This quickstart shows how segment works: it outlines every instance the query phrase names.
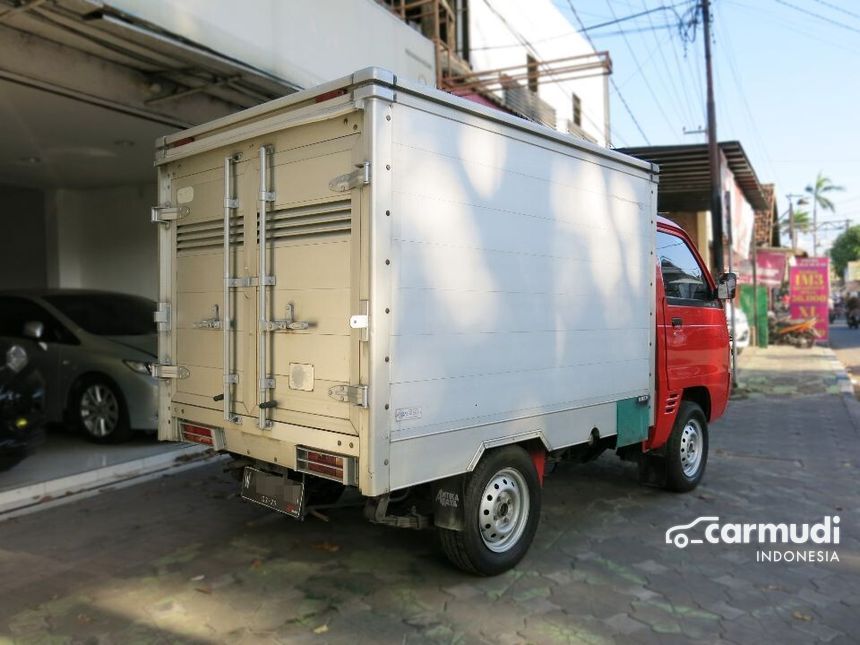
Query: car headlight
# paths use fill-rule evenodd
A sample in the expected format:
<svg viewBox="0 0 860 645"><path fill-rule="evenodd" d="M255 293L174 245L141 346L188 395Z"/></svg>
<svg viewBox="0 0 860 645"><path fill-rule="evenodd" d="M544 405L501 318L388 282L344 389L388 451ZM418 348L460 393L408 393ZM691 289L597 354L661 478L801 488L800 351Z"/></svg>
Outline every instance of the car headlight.
<svg viewBox="0 0 860 645"><path fill-rule="evenodd" d="M28 363L28 358L26 350L19 345L13 345L6 351L6 361L5 365L14 372L17 373L24 369Z"/></svg>
<svg viewBox="0 0 860 645"><path fill-rule="evenodd" d="M149 375L148 363L140 361L130 360L123 360L123 363L133 371L138 373L143 374Z"/></svg>

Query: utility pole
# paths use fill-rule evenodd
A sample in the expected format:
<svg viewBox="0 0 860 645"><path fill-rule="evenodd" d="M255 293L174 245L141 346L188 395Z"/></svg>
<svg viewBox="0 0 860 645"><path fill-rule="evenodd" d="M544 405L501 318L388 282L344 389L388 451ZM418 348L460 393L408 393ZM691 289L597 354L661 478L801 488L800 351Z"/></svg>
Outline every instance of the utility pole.
<svg viewBox="0 0 860 645"><path fill-rule="evenodd" d="M794 210L794 199L798 198L798 206L802 206L806 204L805 195L803 194L798 194L790 193L785 196L789 201L789 230L792 250L797 249L797 231L794 218L795 213Z"/></svg>
<svg viewBox="0 0 860 645"><path fill-rule="evenodd" d="M793 200L791 199L791 195L789 195L789 231L792 251L797 247L796 240L794 222L794 217Z"/></svg>
<svg viewBox="0 0 860 645"><path fill-rule="evenodd" d="M707 89L707 114L708 122L707 126L711 192L710 204L713 244L713 265L717 274L722 274L724 266L723 247L723 234L720 154L717 139L716 116L715 107L711 51L710 14L710 0L701 0L704 34Z"/></svg>

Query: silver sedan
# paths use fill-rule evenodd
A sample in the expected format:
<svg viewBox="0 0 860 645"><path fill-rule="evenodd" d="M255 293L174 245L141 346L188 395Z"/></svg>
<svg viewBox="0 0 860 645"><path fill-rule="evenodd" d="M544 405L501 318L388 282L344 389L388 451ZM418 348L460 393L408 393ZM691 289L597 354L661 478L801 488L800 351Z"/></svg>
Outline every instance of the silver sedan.
<svg viewBox="0 0 860 645"><path fill-rule="evenodd" d="M0 338L8 338L26 346L31 360L37 365L45 380L48 422L74 423L92 440L100 442L118 442L130 438L134 430L154 430L157 426L157 387L147 368L148 363L155 360L157 339L153 314L157 305L147 298L107 292L60 289L56 290L0 292Z"/></svg>

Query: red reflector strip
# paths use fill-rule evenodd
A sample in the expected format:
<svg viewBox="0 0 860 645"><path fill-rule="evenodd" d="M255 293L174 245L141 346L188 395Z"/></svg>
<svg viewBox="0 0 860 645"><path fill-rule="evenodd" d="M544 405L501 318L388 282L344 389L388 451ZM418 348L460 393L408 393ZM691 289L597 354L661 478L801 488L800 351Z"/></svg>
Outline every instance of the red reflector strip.
<svg viewBox="0 0 860 645"><path fill-rule="evenodd" d="M343 458L333 455L310 451L305 454L308 461L320 464L343 468Z"/></svg>
<svg viewBox="0 0 860 645"><path fill-rule="evenodd" d="M192 142L196 139L193 137L185 137L187 138L180 139L168 145L170 149L178 147Z"/></svg>
<svg viewBox="0 0 860 645"><path fill-rule="evenodd" d="M346 94L346 89L338 89L328 92L324 93L314 98L314 103L320 103L337 97Z"/></svg>
<svg viewBox="0 0 860 645"><path fill-rule="evenodd" d="M182 436L185 441L194 442L212 446L213 445L212 432L210 428L188 424L182 424Z"/></svg>

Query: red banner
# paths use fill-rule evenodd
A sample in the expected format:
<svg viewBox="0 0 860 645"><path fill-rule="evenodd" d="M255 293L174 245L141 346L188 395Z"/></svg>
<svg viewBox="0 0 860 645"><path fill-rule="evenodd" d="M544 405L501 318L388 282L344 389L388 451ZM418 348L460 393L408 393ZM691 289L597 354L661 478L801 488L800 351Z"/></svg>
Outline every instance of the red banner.
<svg viewBox="0 0 860 645"><path fill-rule="evenodd" d="M816 328L820 335L820 340L827 340L829 329L828 307L829 297L829 258L798 258L796 266L790 267L790 316L795 319L806 319L816 317Z"/></svg>

